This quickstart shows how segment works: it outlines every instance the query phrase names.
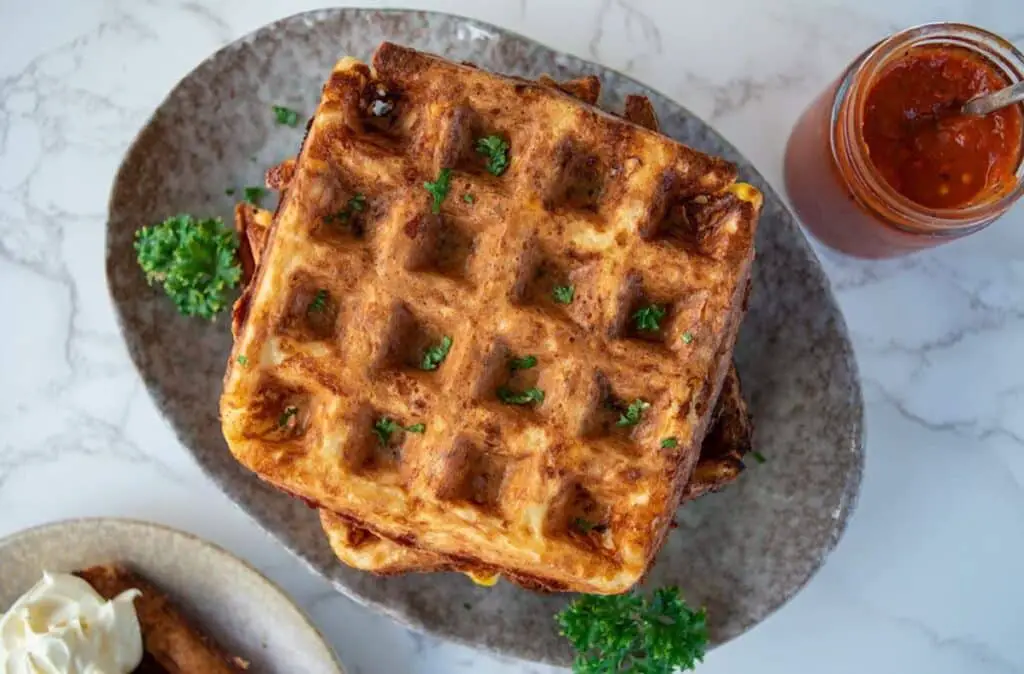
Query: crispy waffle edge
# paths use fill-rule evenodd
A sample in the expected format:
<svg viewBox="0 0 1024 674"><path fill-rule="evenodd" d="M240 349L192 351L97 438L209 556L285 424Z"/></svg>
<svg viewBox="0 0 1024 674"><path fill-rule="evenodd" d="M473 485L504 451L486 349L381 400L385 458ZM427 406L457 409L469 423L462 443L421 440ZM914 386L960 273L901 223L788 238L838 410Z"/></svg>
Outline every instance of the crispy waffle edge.
<svg viewBox="0 0 1024 674"><path fill-rule="evenodd" d="M702 438L710 416L709 405L716 398L726 371L741 312L739 308L744 283L737 282L725 305L732 308L722 318L723 322L712 329L719 340L718 348L707 362L717 364L709 370L701 383L695 383L686 423L686 446L677 458L659 460L668 472L650 485L656 489L658 484L671 485L669 492L654 492L655 505L647 511L661 513L648 522L654 529L645 532L627 527L620 533L623 541L634 541L640 545L641 557L637 557L637 548L629 553L629 563L606 559L590 548L590 561L603 569L588 569L574 565L570 547L563 545L559 554L548 563L530 564L522 554L512 561L513 567L502 572L530 577L552 572L551 576L543 576L550 585L587 591L606 592L622 591L641 577L661 543L668 528L667 507L678 503L696 460L695 444ZM240 460L269 481L312 501L352 516L357 512L330 491L325 492L304 482L300 474L286 471L283 466L293 461L286 446L279 448L277 458L254 454L255 444L248 451L239 444L246 437L234 435L228 438L232 450ZM701 223L705 203L698 200L710 198L717 205L729 200L715 196L721 187L728 187L733 179L728 165L686 149L682 155L691 162L690 169L696 172L696 181L683 188L694 210L683 215L694 220L698 229L705 225L719 225L718 221ZM453 558L458 557L472 549L468 539L451 544L421 529L410 529L411 523L401 524L378 516L374 521L359 521L370 530L397 540L433 547L438 546ZM421 76L422 59L432 60L434 66L448 68L457 66L391 45L383 45L375 57L374 63L378 71L383 70L398 79ZM369 78L369 70L349 62L335 71L325 93L325 105L332 101L347 104L346 91L352 91L351 79ZM728 205L731 209L748 210L732 217L728 224L732 227L746 227L742 234L752 240L757 208L738 194L740 203ZM264 327L250 326L252 316L247 316L250 298L245 297L239 312L242 349L246 348L247 341L258 340L260 332L266 329L265 318L261 316ZM230 364L226 379L225 404L221 407L227 420L235 410L231 400L237 377L245 377ZM573 103L566 114L580 115L599 127L607 121L594 116L599 114L578 103ZM745 278L749 271L752 251L736 250L737 278ZM515 557L518 549L511 541L505 541L506 547L491 551L487 556L491 562L503 562L508 555ZM680 152L674 143L642 137L642 143L651 143L661 151ZM527 87L528 95L548 106L556 103L524 85L514 84ZM254 285L258 291L267 266L260 266ZM613 125L614 130L636 141L636 133ZM303 179L304 153L296 169L299 182ZM272 231L270 244L272 257L277 237ZM467 559L478 560L486 567L485 558L469 555ZM332 100L329 93L334 84L340 85ZM288 212L288 200L293 197L286 194L283 209ZM660 426L669 417L654 419ZM503 86L508 86L509 81L495 78ZM585 576L590 571L595 571L595 577ZM564 103L557 103L562 111L566 109ZM715 173L725 170L724 177Z"/></svg>

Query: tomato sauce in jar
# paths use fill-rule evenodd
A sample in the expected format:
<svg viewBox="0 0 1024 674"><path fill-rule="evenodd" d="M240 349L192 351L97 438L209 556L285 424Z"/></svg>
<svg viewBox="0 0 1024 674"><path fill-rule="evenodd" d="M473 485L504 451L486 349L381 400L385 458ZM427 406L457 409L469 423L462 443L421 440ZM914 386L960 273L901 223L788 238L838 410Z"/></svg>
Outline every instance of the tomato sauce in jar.
<svg viewBox="0 0 1024 674"><path fill-rule="evenodd" d="M928 208L941 209L959 208L1012 186L1014 174L1020 161L1022 122L1021 106L1009 106L985 116L969 116L959 112L962 105L975 96L996 91L1009 85L1008 79L987 60L967 49L926 45L910 49L882 72L868 93L864 112L863 135L871 163L892 188L909 199Z"/></svg>
<svg viewBox="0 0 1024 674"><path fill-rule="evenodd" d="M867 52L805 112L794 129L787 147L785 166L786 187L795 210L811 233L834 248L862 257L888 257L931 246L977 231L1006 211L1024 190L1024 173L1021 168L1024 113L1019 104L982 116L966 116L959 111L968 99L1009 86L1024 74L1024 56L999 38L976 28L954 24L933 24L897 34ZM963 38L964 34L979 38L974 42Z"/></svg>

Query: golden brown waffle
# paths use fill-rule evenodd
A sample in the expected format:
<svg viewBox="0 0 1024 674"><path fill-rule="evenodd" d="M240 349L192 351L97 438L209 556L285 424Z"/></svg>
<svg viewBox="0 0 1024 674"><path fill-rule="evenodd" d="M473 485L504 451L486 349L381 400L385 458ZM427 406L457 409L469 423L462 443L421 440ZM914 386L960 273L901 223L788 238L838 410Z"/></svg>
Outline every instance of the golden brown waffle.
<svg viewBox="0 0 1024 674"><path fill-rule="evenodd" d="M432 552L402 545L351 524L330 511L320 510L321 522L331 547L341 561L352 567L382 575L416 572L460 571L469 575L478 583L491 584L497 576L488 570L461 565ZM749 451L752 429L735 368L730 368L717 404L714 424L705 439L697 466L682 495L682 503L719 488L735 479L744 468L742 457ZM242 242L242 256L245 266L244 281L247 285L262 253L272 221L272 213L243 202L236 206L235 224ZM543 75L539 81L547 86L553 86L591 104L598 100L601 82L593 76L559 83ZM627 96L623 118L655 131L659 126L650 100L642 96ZM284 191L294 174L295 159L288 159L267 171L266 183L269 190Z"/></svg>
<svg viewBox="0 0 1024 674"><path fill-rule="evenodd" d="M461 571L468 574L478 583L487 584L496 577L485 569L462 566L433 552L411 548L377 536L327 510L320 510L321 522L333 550L341 561L352 567L382 575L390 575L410 572ZM752 429L735 368L730 368L717 403L716 420L705 438L697 465L683 492L682 503L719 488L736 479L744 467L742 458L749 451ZM261 255L272 220L272 213L246 203L236 205L235 224L242 242L243 260L247 263L243 281L248 284ZM545 76L538 80L547 86L553 86L591 104L596 102L600 92L600 82L595 76L559 83ZM652 130L658 130L658 121L648 98L641 96L627 96L623 118ZM266 171L267 188L281 192L286 188L294 173L295 159L289 159Z"/></svg>
<svg viewBox="0 0 1024 674"><path fill-rule="evenodd" d="M404 546L353 525L330 511L320 510L320 519L332 549L341 561L352 567L382 575L391 575L412 572L461 571L470 575L476 582L485 584L494 578L487 570L463 566L432 552ZM682 494L682 503L711 491L715 491L737 478L744 468L742 458L750 449L752 430L746 406L742 397L738 375L733 366L727 375L716 408L716 420L705 438L697 465ZM254 269L259 262L273 216L271 212L243 202L236 205L235 224L240 236L243 259L247 269ZM284 172L279 168L268 171L267 187L279 190L286 186L287 180L278 180ZM251 273L246 272L243 278L246 285L251 279ZM233 324L233 331L237 332L240 326ZM289 160L280 166L285 167L294 160Z"/></svg>
<svg viewBox="0 0 1024 674"><path fill-rule="evenodd" d="M392 575L413 572L459 571L468 574L476 583L488 585L496 580L498 572L492 568L458 562L429 551L402 545L376 535L357 525L353 525L333 512L321 508L320 513L321 523L333 552L343 562L351 567L381 575ZM745 404L739 397L739 382L735 369L731 367L722 392L717 420L705 439L700 458L690 481L686 486L681 499L684 503L710 492L717 491L737 478L744 469L742 458L749 450L752 430ZM519 582L533 589L545 589L543 584Z"/></svg>
<svg viewBox="0 0 1024 674"><path fill-rule="evenodd" d="M619 593L640 579L660 544L693 467L728 365L749 275L759 196L750 186L733 186L735 168L536 83L501 77L385 43L374 56L374 71L348 58L338 64L325 90L271 231L265 258L239 306L240 331L226 377L221 409L225 434L235 458L274 484L389 539L553 589ZM477 138L498 132L511 142L511 165L502 176L489 175L472 147ZM451 193L435 215L423 183L452 168ZM535 386L546 392L542 404L505 406L495 393L503 385L520 392ZM443 334L452 336L451 352L436 371L412 368ZM668 311L657 332L635 331L631 315L654 302ZM399 432L379 443L373 423L386 416L405 426L425 424L425 434ZM627 404L640 399L649 404L636 426L616 426ZM573 303L561 306L551 299L552 285L574 284ZM365 207L342 228L337 221L356 195L365 195ZM537 367L509 373L510 356L536 355Z"/></svg>
<svg viewBox="0 0 1024 674"><path fill-rule="evenodd" d="M109 600L130 589L138 589L142 594L134 602L142 634L145 654L142 664L135 670L139 674L179 673L200 672L207 674L237 674L248 670L248 664L240 658L228 656L204 634L195 628L178 610L164 593L138 574L119 564L108 564L86 568L75 574L90 584L100 595Z"/></svg>

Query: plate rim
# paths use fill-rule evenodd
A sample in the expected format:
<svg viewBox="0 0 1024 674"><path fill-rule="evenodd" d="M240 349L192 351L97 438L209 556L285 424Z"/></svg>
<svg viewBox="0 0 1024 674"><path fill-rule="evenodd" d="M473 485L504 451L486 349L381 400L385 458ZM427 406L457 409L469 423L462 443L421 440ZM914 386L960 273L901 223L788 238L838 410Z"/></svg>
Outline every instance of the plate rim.
<svg viewBox="0 0 1024 674"><path fill-rule="evenodd" d="M488 37L513 38L579 64L609 73L653 92L699 123L703 130L746 162L757 179L766 201L774 199L788 215L791 242L810 263L808 267L813 279L819 284L833 312L835 332L841 343L841 357L849 371L851 385L844 405L851 416L849 434L840 449L856 454L855 465L849 470L839 494L841 511L835 518L829 538L804 578L794 585L786 597L769 607L761 617L736 634L709 646L708 652L726 644L762 623L792 601L815 578L846 532L860 497L866 460L866 438L867 418L863 392L863 383L844 313L836 299L832 283L788 203L764 177L757 167L709 122L676 99L620 70L562 50L516 31L476 18L441 10L394 7L345 6L311 9L277 18L231 40L197 62L173 85L141 124L131 142L125 148L113 180L107 204L107 221L105 231L105 266L108 297L114 307L119 330L124 340L126 320L110 282L111 264L109 238L111 209L128 158L160 110L195 71L243 43L248 44L293 22L319 23L328 17L349 14L362 19L366 14L415 15L452 20L491 33ZM245 502L196 455L173 424L168 421L168 425L178 442L204 474L245 515L312 573L328 581L334 589L361 606L367 607L412 630L501 657L561 666L566 663L548 658L527 659L514 651L498 648L447 629L440 629L417 617L398 610L386 603L354 591L339 579L326 573L306 554L290 545L253 513ZM145 385L147 380L138 364L135 349L125 340L136 373ZM146 384L146 393L163 418L167 418L162 405Z"/></svg>
<svg viewBox="0 0 1024 674"><path fill-rule="evenodd" d="M142 531L156 531L204 548L222 562L246 573L277 596L295 611L295 615L323 647L326 663L332 665L338 674L348 674L336 651L306 611L277 583L269 578L251 563L220 545L191 532L164 524L131 517L86 516L61 519L45 522L12 532L0 537L0 555L12 546L23 543L31 543L33 539L85 526L105 527L111 525ZM140 571L145 576L145 569Z"/></svg>

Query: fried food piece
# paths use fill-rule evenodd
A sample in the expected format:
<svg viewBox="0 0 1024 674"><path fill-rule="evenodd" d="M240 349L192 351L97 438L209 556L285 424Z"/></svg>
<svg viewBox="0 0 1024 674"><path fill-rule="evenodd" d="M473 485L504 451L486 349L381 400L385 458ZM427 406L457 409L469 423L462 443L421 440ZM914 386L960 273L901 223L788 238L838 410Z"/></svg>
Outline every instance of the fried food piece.
<svg viewBox="0 0 1024 674"><path fill-rule="evenodd" d="M120 564L107 564L90 567L76 572L77 576L89 583L100 595L109 600L130 589L137 589L142 593L134 602L142 634L145 656L137 671L141 674L200 672L207 674L238 674L248 670L248 664L240 658L227 655L206 635L186 619L163 592L143 577Z"/></svg>

